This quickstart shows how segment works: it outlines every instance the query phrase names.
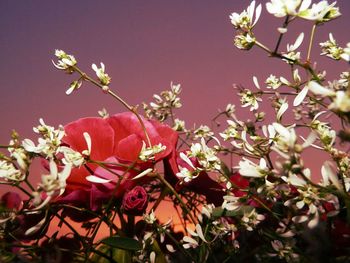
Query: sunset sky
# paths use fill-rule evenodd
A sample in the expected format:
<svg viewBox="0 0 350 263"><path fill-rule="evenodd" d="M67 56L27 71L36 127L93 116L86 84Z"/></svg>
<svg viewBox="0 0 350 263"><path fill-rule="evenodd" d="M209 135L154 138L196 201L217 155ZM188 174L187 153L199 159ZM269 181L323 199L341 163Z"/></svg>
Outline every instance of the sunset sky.
<svg viewBox="0 0 350 263"><path fill-rule="evenodd" d="M120 0L98 1L87 0L63 1L24 1L2 0L0 4L0 87L1 91L0 102L1 121L0 144L8 144L12 128L17 130L23 138L36 138L31 128L38 124L39 118L43 118L46 123L52 125L65 124L85 116L97 116L97 111L105 107L110 114L126 111L120 104L91 85L86 84L78 91L67 97L65 92L69 84L75 78L55 69L52 64L54 49L62 49L76 57L79 67L93 76L90 64L103 62L106 66L106 72L113 78L110 88L132 105L151 101L153 94L169 88L171 82L181 83L183 108L177 111L177 116L186 121L187 128L197 124L210 124L210 120L217 114L219 108L224 109L227 103L233 103L237 105L239 117L243 120L247 119L246 111L240 110L239 101L232 84L240 84L248 88L254 88L252 78L255 74L261 83L272 73L290 78L286 73L290 69L285 63L268 57L263 51L255 47L249 52L241 51L233 46L234 29L230 22L229 15L233 12L240 12L248 6L251 1L217 0L171 0L125 1ZM315 43L324 42L327 38L330 31L342 47L350 40L349 30L350 22L350 1L340 0L338 5L343 16L318 28L316 34ZM262 15L255 29L257 39L271 48L275 45L278 35L276 28L282 25L284 19L278 19L268 14L264 6ZM318 60L318 69L326 69L331 79L337 77L341 71L349 69L345 62L337 63L325 57L319 57L320 49L317 43L312 51L312 60ZM306 34L301 50L306 50L312 24L297 20L291 27L281 46L281 50L286 50L286 43L293 43L301 30ZM312 161L316 156L312 156L307 160Z"/></svg>

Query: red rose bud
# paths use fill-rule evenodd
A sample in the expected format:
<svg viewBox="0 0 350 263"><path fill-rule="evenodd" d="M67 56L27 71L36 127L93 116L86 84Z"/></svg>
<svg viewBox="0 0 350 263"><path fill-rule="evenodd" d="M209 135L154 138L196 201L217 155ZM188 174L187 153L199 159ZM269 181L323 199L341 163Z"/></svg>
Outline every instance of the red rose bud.
<svg viewBox="0 0 350 263"><path fill-rule="evenodd" d="M136 186L130 191L124 195L122 206L123 209L126 214L135 215L142 215L146 208L148 203L148 196L144 188L140 186Z"/></svg>

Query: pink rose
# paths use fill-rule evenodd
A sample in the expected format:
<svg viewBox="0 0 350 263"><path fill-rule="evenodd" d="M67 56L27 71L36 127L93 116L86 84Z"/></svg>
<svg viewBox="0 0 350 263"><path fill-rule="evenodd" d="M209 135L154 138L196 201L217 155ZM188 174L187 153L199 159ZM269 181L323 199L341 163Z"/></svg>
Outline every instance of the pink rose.
<svg viewBox="0 0 350 263"><path fill-rule="evenodd" d="M148 196L144 188L140 186L135 186L132 190L125 194L123 199L122 206L123 209L126 214L137 215L142 215L146 208L148 203Z"/></svg>
<svg viewBox="0 0 350 263"><path fill-rule="evenodd" d="M108 163L107 169L90 163L79 168L74 168L67 180L66 191L59 202L78 204L85 202L86 208L90 208L96 210L104 203L111 198L113 193L116 198L122 197L126 191L132 188L141 181L131 179L141 172L155 164L151 161L145 162L139 159L139 155L142 148L143 142L147 142L144 132L136 116L132 112L121 113L105 119L101 118L83 118L73 122L65 126L65 131L66 135L63 139L63 144L81 153L88 148L83 135L85 131L90 135L92 144L90 156L91 160ZM152 145L162 144L167 149L155 155L155 162L163 160L168 163L170 158L173 155L178 137L177 133L167 126L154 121L143 120ZM92 183L85 178L92 174L103 179L111 180L107 183ZM120 177L122 179L115 192L115 187ZM129 169L125 168L133 163L135 168ZM74 192L79 190L80 194L74 194Z"/></svg>

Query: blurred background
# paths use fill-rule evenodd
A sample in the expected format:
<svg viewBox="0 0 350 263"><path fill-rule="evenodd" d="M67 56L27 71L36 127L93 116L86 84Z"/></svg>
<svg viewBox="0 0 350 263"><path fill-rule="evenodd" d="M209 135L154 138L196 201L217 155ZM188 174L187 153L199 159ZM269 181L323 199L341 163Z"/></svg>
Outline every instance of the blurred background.
<svg viewBox="0 0 350 263"><path fill-rule="evenodd" d="M64 124L86 116L97 116L97 111L105 107L110 114L126 111L120 104L91 85L86 84L78 91L67 97L65 92L73 77L55 69L52 64L55 49L61 49L76 57L79 67L93 76L90 64L103 62L106 66L106 71L112 78L111 89L133 105L151 101L152 95L170 87L170 82L181 83L183 108L176 112L178 118L186 120L186 127L202 124L210 125L211 120L217 113L219 109L224 109L227 103L233 103L237 105L238 116L243 120L248 119L247 110L241 111L239 104L239 100L232 85L237 84L254 89L252 75L257 76L262 86L265 79L272 73L278 76L283 75L290 80L289 66L276 59L269 59L265 52L256 47L249 52L239 50L233 46L234 29L230 22L229 15L233 12L241 12L249 5L250 1L181 0L173 1L168 0L128 1L117 0L101 1L83 0L54 2L48 1L21 1L1 0L0 5L0 107L1 117L0 144L8 144L12 128L18 131L22 138L37 138L31 129L38 124L39 118L43 118L46 123L52 125ZM315 43L326 41L330 31L342 47L350 40L349 32L350 18L350 1L342 0L337 4L344 15L334 21L319 27L316 33ZM283 20L268 15L264 5L261 17L255 29L257 39L272 49L278 37L277 27L282 26ZM341 71L348 69L346 62L336 62L324 57L319 57L320 49L317 44L313 47L312 60L318 60L318 69L327 69L329 79L337 77ZM283 41L280 50L286 50L286 43L293 43L301 30L306 34L301 50L306 50L312 24L304 21L295 21L291 26L286 37ZM320 164L313 162L315 155L307 157L312 164L319 169ZM306 53L301 56L305 59Z"/></svg>

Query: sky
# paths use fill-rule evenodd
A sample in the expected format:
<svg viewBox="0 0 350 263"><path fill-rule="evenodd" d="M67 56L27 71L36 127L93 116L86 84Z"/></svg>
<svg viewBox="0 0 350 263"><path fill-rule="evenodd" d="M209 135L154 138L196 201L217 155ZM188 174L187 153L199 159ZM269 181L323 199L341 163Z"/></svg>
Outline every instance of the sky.
<svg viewBox="0 0 350 263"><path fill-rule="evenodd" d="M287 74L289 67L280 61L270 58L261 50L255 47L249 52L239 50L233 46L234 29L229 20L230 12L240 12L248 6L251 1L217 0L153 0L143 1L139 0L127 1L118 0L94 1L90 0L60 1L24 1L2 0L0 4L0 107L1 117L0 144L5 144L9 141L11 129L17 130L23 138L36 138L31 128L37 125L39 118L43 118L46 123L55 126L68 123L82 117L97 116L97 111L105 107L110 114L126 111L119 103L106 95L92 85L86 84L77 92L69 96L64 93L73 77L55 69L52 64L55 49L61 49L75 56L81 69L92 75L91 64L103 62L106 66L106 72L113 78L110 88L130 104L135 105L151 101L153 94L169 88L171 82L181 84L183 107L177 111L178 118L185 120L188 128L195 124L210 124L210 120L216 115L219 109L224 109L227 103L234 103L240 108L238 98L232 84L238 84L248 88L253 88L252 76L257 76L261 83L271 74L279 75ZM316 33L315 43L319 43L328 39L328 32L332 33L342 47L350 40L349 30L350 20L350 1L339 0L337 4L344 15L336 20L319 27ZM284 20L269 16L264 6L262 15L255 29L257 39L271 48L275 45L278 35L276 28L282 25ZM320 49L315 44L311 58L318 60L318 68L327 70L329 77L335 77L348 68L345 63L336 63L326 57L319 57ZM295 21L281 45L281 50L286 50L286 43L293 43L300 32L305 32L305 40L310 37L311 23ZM248 119L246 111L238 109L239 117L243 120ZM305 51L307 47L307 40L300 49ZM263 4L267 1L256 1ZM309 158L310 163L315 156Z"/></svg>

